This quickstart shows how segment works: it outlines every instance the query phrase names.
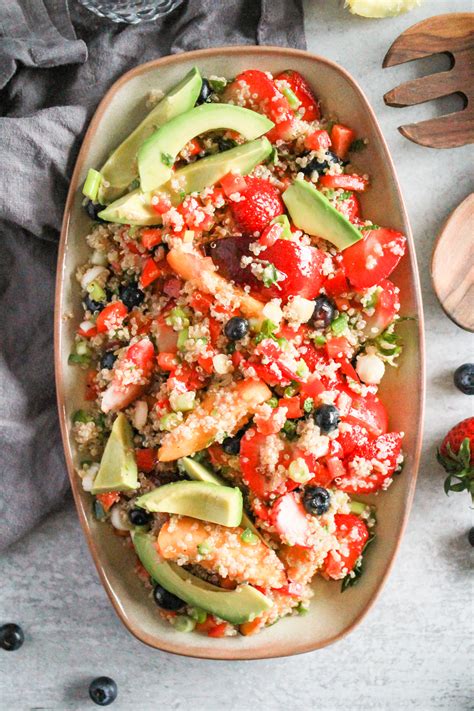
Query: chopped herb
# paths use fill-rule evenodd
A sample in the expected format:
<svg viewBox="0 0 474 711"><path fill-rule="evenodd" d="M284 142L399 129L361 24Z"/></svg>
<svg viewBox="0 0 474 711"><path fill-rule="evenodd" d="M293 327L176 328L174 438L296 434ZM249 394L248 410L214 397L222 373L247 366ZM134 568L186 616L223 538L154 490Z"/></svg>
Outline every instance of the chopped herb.
<svg viewBox="0 0 474 711"><path fill-rule="evenodd" d="M198 544L197 548L199 555L203 556L207 555L213 551L213 547L211 543L207 540L206 540L199 544Z"/></svg>
<svg viewBox="0 0 474 711"><path fill-rule="evenodd" d="M246 528L243 532L240 537L243 542L250 545L257 545L258 541L258 536L253 533L250 528Z"/></svg>
<svg viewBox="0 0 474 711"><path fill-rule="evenodd" d="M271 397L267 402L268 405L273 409L277 408L279 404L279 401L277 397Z"/></svg>
<svg viewBox="0 0 474 711"><path fill-rule="evenodd" d="M292 383L291 385L287 386L284 390L284 397L289 398L293 397L297 392L298 391L298 387L296 383Z"/></svg>
<svg viewBox="0 0 474 711"><path fill-rule="evenodd" d="M349 316L345 313L340 313L331 323L331 329L335 336L339 336L346 330L349 320Z"/></svg>
<svg viewBox="0 0 474 711"><path fill-rule="evenodd" d="M174 162L173 156L171 154L162 152L161 155L161 162L168 167L172 166Z"/></svg>
<svg viewBox="0 0 474 711"><path fill-rule="evenodd" d="M180 330L177 341L177 346L178 350L183 351L185 350L187 340L188 340L189 333L189 329L188 328L184 328L181 332Z"/></svg>
<svg viewBox="0 0 474 711"><path fill-rule="evenodd" d="M268 263L266 267L264 268L261 276L264 286L268 288L274 284L278 286L277 282L283 280L286 276L281 272L272 264Z"/></svg>
<svg viewBox="0 0 474 711"><path fill-rule="evenodd" d="M283 427L283 431L287 437L287 439L291 440L295 438L296 434L296 422L293 420L287 420L284 425Z"/></svg>
<svg viewBox="0 0 474 711"><path fill-rule="evenodd" d="M80 355L75 353L71 353L68 358L68 364L73 365L89 366L91 362L90 356L86 355Z"/></svg>
<svg viewBox="0 0 474 711"><path fill-rule="evenodd" d="M351 144L349 148L349 152L359 152L365 149L366 148L366 144L364 139L360 138L354 140Z"/></svg>
<svg viewBox="0 0 474 711"><path fill-rule="evenodd" d="M343 191L339 196L338 194L337 201L340 202L349 199L351 196L352 198L353 193L349 191Z"/></svg>
<svg viewBox="0 0 474 711"><path fill-rule="evenodd" d="M309 612L309 608L302 602L300 602L295 609L297 610L298 615L305 615Z"/></svg>
<svg viewBox="0 0 474 711"><path fill-rule="evenodd" d="M82 409L80 410L75 411L72 417L72 422L75 423L87 423L92 422L94 421L94 417L89 413Z"/></svg>
<svg viewBox="0 0 474 711"><path fill-rule="evenodd" d="M318 335L314 337L314 343L319 346L325 345L327 341L327 338L323 335Z"/></svg>
<svg viewBox="0 0 474 711"><path fill-rule="evenodd" d="M314 408L314 402L313 398L309 397L304 400L303 407L304 412L309 413L311 413Z"/></svg>

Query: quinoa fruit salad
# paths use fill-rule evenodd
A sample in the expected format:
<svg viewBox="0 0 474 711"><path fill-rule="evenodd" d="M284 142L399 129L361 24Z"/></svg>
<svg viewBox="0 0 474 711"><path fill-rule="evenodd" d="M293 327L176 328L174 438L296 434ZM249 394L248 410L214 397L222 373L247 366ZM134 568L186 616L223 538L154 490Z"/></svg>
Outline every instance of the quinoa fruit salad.
<svg viewBox="0 0 474 711"><path fill-rule="evenodd" d="M162 617L180 632L195 632L213 637L255 634L285 616L304 613L310 604L314 576L336 581L343 591L360 579L368 545L375 536L375 507L365 496L386 490L403 467L402 432L389 431L387 409L376 392L387 368L395 367L402 348L395 330L399 309L399 290L388 278L406 251L405 235L362 216L358 194L370 189L370 176L357 173L357 154L367 143L354 129L322 114L318 99L304 77L291 69L275 75L251 68L231 79L215 76L203 79L196 67L166 95L153 91L150 112L98 170L90 169L84 185L84 206L93 222L86 237L91 257L76 270L84 310L69 363L85 371L84 407L74 413L72 426L83 488L92 494L95 517L111 527L136 554L135 570Z"/></svg>

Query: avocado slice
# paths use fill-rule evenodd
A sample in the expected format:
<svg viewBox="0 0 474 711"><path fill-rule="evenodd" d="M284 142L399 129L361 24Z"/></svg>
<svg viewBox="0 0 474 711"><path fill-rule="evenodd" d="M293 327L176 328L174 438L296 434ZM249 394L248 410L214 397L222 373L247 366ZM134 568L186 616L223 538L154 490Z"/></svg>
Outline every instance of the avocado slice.
<svg viewBox="0 0 474 711"><path fill-rule="evenodd" d="M213 483L222 486L228 486L227 482L222 478L198 462L189 457L185 457L179 460L186 472L193 480ZM267 544L252 521L247 515L243 509L241 519L238 525L245 529L249 529L263 541L267 546Z"/></svg>
<svg viewBox="0 0 474 711"><path fill-rule="evenodd" d="M339 250L343 250L362 239L362 233L351 224L348 219L333 207L327 198L310 183L301 179L297 179L287 189L282 196L294 224L308 234L323 238L334 244Z"/></svg>
<svg viewBox="0 0 474 711"><path fill-rule="evenodd" d="M176 116L191 109L194 105L199 95L202 84L202 79L198 70L195 66L150 112L131 134L115 149L101 169L102 180L98 193L98 201L102 204L108 204L123 194L132 181L138 177L137 158L137 153L140 146L157 128L163 125Z"/></svg>
<svg viewBox="0 0 474 711"><path fill-rule="evenodd" d="M229 527L239 526L242 518L242 493L237 487L223 486L211 482L189 481L180 481L161 486L140 497L136 501L136 506L143 508L150 512L162 512L183 515Z"/></svg>
<svg viewBox="0 0 474 711"><path fill-rule="evenodd" d="M160 557L155 546L155 540L151 534L136 530L132 534L132 538L137 555L140 561L150 575L155 581L169 592L177 596L188 604L202 609L234 624L240 624L254 619L273 606L272 601L255 588L247 584L239 585L233 590L226 590L210 584L193 575L176 564L165 561Z"/></svg>
<svg viewBox="0 0 474 711"><path fill-rule="evenodd" d="M115 420L101 460L99 469L93 484L92 495L113 491L132 491L138 488L138 471L134 452L132 431L127 419L121 411Z"/></svg>
<svg viewBox="0 0 474 711"><path fill-rule="evenodd" d="M218 129L230 129L240 132L248 141L257 138L270 130L275 125L264 116L248 109L230 104L214 103L201 105L173 118L155 132L142 144L138 152L138 169L142 191L151 191L161 186L172 177L172 167L178 154L191 139L203 133Z"/></svg>
<svg viewBox="0 0 474 711"><path fill-rule="evenodd" d="M173 178L161 187L160 192L168 193L172 203L176 205L181 202L183 190L186 194L194 192L199 192L205 188L214 184L232 170L236 171L243 175L248 173L271 153L272 147L267 138L263 137L217 154L203 158L174 172ZM140 225L157 225L161 220L151 207L152 192L143 193L139 190L135 190L115 201L99 213L99 217L107 221L125 224Z"/></svg>

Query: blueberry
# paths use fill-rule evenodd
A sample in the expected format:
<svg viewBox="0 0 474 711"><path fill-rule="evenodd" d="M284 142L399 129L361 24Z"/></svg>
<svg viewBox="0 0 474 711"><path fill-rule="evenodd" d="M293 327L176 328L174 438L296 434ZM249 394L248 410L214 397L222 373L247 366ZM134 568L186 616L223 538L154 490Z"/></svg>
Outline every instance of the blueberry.
<svg viewBox="0 0 474 711"><path fill-rule="evenodd" d="M230 149L234 148L237 144L233 139L221 137L217 138L218 149L219 147L219 152L223 152Z"/></svg>
<svg viewBox="0 0 474 711"><path fill-rule="evenodd" d="M337 311L334 301L327 296L321 295L314 300L314 310L310 321L312 326L319 327L327 327L335 318Z"/></svg>
<svg viewBox="0 0 474 711"><path fill-rule="evenodd" d="M85 294L87 295L83 299L83 304L87 310L93 313L102 311L106 305L106 301L102 302L96 301L91 298L89 294Z"/></svg>
<svg viewBox="0 0 474 711"><path fill-rule="evenodd" d="M228 339L235 341L239 340L245 337L249 330L249 323L247 319L239 317L232 317L226 324L224 328L224 332Z"/></svg>
<svg viewBox="0 0 474 711"><path fill-rule="evenodd" d="M474 363L466 363L457 368L454 374L454 384L459 390L465 394L472 395L474 394Z"/></svg>
<svg viewBox="0 0 474 711"><path fill-rule="evenodd" d="M85 209L89 217L93 220L99 222L106 222L99 217L98 218L98 213L102 211L106 207L99 203L95 203L89 200L84 206Z"/></svg>
<svg viewBox="0 0 474 711"><path fill-rule="evenodd" d="M129 511L128 516L131 523L136 526L144 526L148 524L152 519L152 515L143 509L139 508L134 508Z"/></svg>
<svg viewBox="0 0 474 711"><path fill-rule="evenodd" d="M144 301L145 295L143 291L139 289L137 283L130 283L132 284L121 286L119 289L119 298L129 310L139 305Z"/></svg>
<svg viewBox="0 0 474 711"><path fill-rule="evenodd" d="M325 488L316 486L309 486L305 488L303 496L303 504L306 511L312 515L321 515L329 510L330 503L331 498L329 493Z"/></svg>
<svg viewBox="0 0 474 711"><path fill-rule="evenodd" d="M241 440L246 431L244 428L240 430L233 436L225 438L222 443L222 448L224 452L230 455L236 455L240 453Z"/></svg>
<svg viewBox="0 0 474 711"><path fill-rule="evenodd" d="M305 175L310 176L315 170L320 173L328 169L331 165L336 164L344 165L344 163L337 155L330 151L326 151L326 159L323 161L318 161L315 157L305 166L300 169Z"/></svg>
<svg viewBox="0 0 474 711"><path fill-rule="evenodd" d="M105 706L111 704L116 699L118 691L116 682L109 677L103 676L94 679L89 686L89 696L94 703L101 706Z"/></svg>
<svg viewBox="0 0 474 711"><path fill-rule="evenodd" d="M113 351L107 351L102 356L100 361L100 365L101 369L108 369L108 370L112 369L117 358Z"/></svg>
<svg viewBox="0 0 474 711"><path fill-rule="evenodd" d="M185 606L185 602L175 595L169 592L164 588L161 585L157 584L154 589L153 593L154 599L157 605L161 608L167 610L173 611L177 611L181 609Z"/></svg>
<svg viewBox="0 0 474 711"><path fill-rule="evenodd" d="M469 542L474 548L474 527L471 527L470 531L469 529L468 538Z"/></svg>
<svg viewBox="0 0 474 711"><path fill-rule="evenodd" d="M212 92L211 87L207 79L203 78L200 93L196 101L196 106L207 102Z"/></svg>
<svg viewBox="0 0 474 711"><path fill-rule="evenodd" d="M22 628L18 625L14 623L8 623L0 626L0 647L7 651L16 651L23 645L24 639L24 634Z"/></svg>
<svg viewBox="0 0 474 711"><path fill-rule="evenodd" d="M336 429L340 421L340 417L338 409L332 405L321 405L314 411L313 415L315 423L320 429L323 434L326 434Z"/></svg>

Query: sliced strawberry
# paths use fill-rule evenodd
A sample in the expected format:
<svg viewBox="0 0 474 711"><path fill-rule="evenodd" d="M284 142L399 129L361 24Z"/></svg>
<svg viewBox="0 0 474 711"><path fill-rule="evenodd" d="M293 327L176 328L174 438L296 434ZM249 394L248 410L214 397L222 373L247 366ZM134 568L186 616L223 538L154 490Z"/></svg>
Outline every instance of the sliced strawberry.
<svg viewBox="0 0 474 711"><path fill-rule="evenodd" d="M338 199L335 205L336 209L340 212L351 222L357 221L361 214L359 201L357 197L354 193L349 194L343 200Z"/></svg>
<svg viewBox="0 0 474 711"><path fill-rule="evenodd" d="M388 418L386 410L383 404L378 397L370 393L365 396L356 393L349 388L345 388L345 392L351 397L351 403L348 413L344 415L343 420L353 425L359 425L366 428L371 436L378 436L386 433L388 425Z"/></svg>
<svg viewBox="0 0 474 711"><path fill-rule="evenodd" d="M174 330L172 326L167 324L165 315L163 313L155 319L154 326L157 348L160 353L177 353L178 332Z"/></svg>
<svg viewBox="0 0 474 711"><path fill-rule="evenodd" d="M306 79L300 74L293 70L286 70L275 77L275 84L282 90L286 83L299 101L300 105L298 108L298 112L302 119L306 121L311 122L320 118L320 111L318 101Z"/></svg>
<svg viewBox="0 0 474 711"><path fill-rule="evenodd" d="M368 442L368 430L363 426L359 424L354 424L349 427L340 427L338 437L338 441L342 447L344 456L346 457L352 453L355 449L360 447Z"/></svg>
<svg viewBox="0 0 474 711"><path fill-rule="evenodd" d="M242 436L240 451L240 465L244 482L255 495L263 499L268 499L272 493L283 493L286 489L285 484L281 477L275 475L275 465L266 461L266 454L268 454L268 447L269 441L268 436L258 432L255 428L251 428ZM278 463L282 463L284 457L286 452L286 447L282 447L279 453L278 459Z"/></svg>
<svg viewBox="0 0 474 711"><path fill-rule="evenodd" d="M102 310L97 318L96 324L97 332L100 333L104 333L118 329L122 324L128 312L127 307L120 301L116 301L109 304Z"/></svg>
<svg viewBox="0 0 474 711"><path fill-rule="evenodd" d="M377 284L390 275L397 265L405 252L406 246L406 237L399 232L386 228L381 228L372 230L364 231L364 238L342 252L342 264L346 275L352 285L359 289L368 288Z"/></svg>
<svg viewBox="0 0 474 711"><path fill-rule="evenodd" d="M278 281L269 287L261 287L259 291L265 299L280 298L286 301L290 296L298 295L308 299L313 299L319 294L324 278L322 271L322 266L325 260L325 254L317 248L307 245L301 245L293 241L278 239L273 245L268 247L259 254L257 258L273 265L280 274Z"/></svg>
<svg viewBox="0 0 474 711"><path fill-rule="evenodd" d="M373 338L383 332L393 321L400 310L399 289L389 279L383 279L378 286L378 289L374 296L375 303L373 307L373 312L370 316L364 312L363 317L366 322L364 333L367 338Z"/></svg>
<svg viewBox="0 0 474 711"><path fill-rule="evenodd" d="M336 514L334 518L336 529L335 535L339 544L339 550L329 552L324 562L323 571L327 577L334 579L341 579L351 572L360 556L369 537L367 526L361 519L353 514Z"/></svg>
<svg viewBox="0 0 474 711"><path fill-rule="evenodd" d="M346 293L350 292L350 287L347 279L345 273L344 269L338 268L333 274L329 275L324 284L325 291L328 296L333 297Z"/></svg>
<svg viewBox="0 0 474 711"><path fill-rule="evenodd" d="M332 189L337 189L350 190L358 192L364 192L367 188L369 184L368 180L361 176L356 174L351 175L342 174L338 175L324 175L319 178L318 185L321 187Z"/></svg>
<svg viewBox="0 0 474 711"><path fill-rule="evenodd" d="M149 338L146 337L130 345L114 370L114 377L102 396L101 408L103 412L118 411L129 405L142 394L154 367L155 360L154 347Z"/></svg>
<svg viewBox="0 0 474 711"><path fill-rule="evenodd" d="M303 546L307 545L310 534L310 527L306 512L298 496L293 493L288 493L278 498L272 507L271 512L271 521L277 531L284 542L290 545L299 545Z"/></svg>
<svg viewBox="0 0 474 711"><path fill-rule="evenodd" d="M234 217L240 228L245 232L252 234L256 232L261 232L269 223L273 218L284 213L284 209L278 189L266 180L259 178L247 178L245 190L239 193L241 199L237 202L231 202L231 209Z"/></svg>
<svg viewBox="0 0 474 711"><path fill-rule="evenodd" d="M372 493L388 486L391 478L397 466L397 460L401 450L402 437L399 433L391 432L383 435L354 449L351 455L346 461L347 473L335 480L338 488L345 492L357 494Z"/></svg>
<svg viewBox="0 0 474 711"><path fill-rule="evenodd" d="M264 71L250 69L241 73L229 84L224 93L222 100L252 109L267 116L276 125L266 134L270 141L274 141L278 139L289 140L295 137L295 117L286 98L279 90L274 82Z"/></svg>
<svg viewBox="0 0 474 711"><path fill-rule="evenodd" d="M309 150L326 150L331 147L331 140L329 134L324 130L317 130L307 136L304 141L305 148Z"/></svg>
<svg viewBox="0 0 474 711"><path fill-rule="evenodd" d="M341 124L334 124L331 130L331 137L333 150L340 159L345 159L351 145L355 138L355 132L351 129Z"/></svg>

